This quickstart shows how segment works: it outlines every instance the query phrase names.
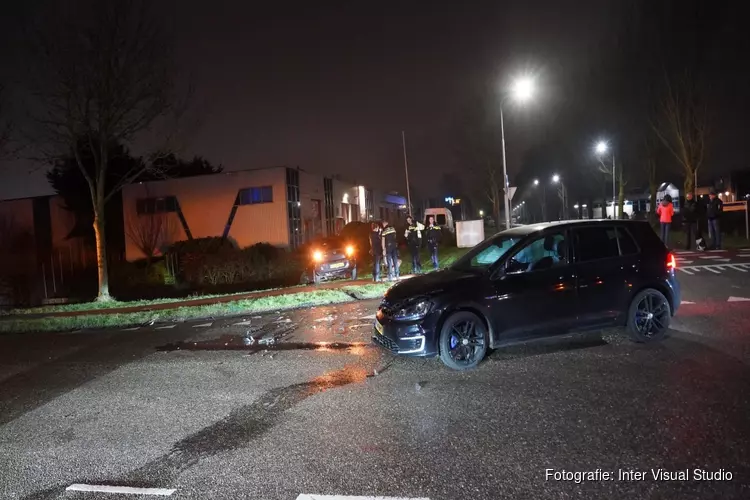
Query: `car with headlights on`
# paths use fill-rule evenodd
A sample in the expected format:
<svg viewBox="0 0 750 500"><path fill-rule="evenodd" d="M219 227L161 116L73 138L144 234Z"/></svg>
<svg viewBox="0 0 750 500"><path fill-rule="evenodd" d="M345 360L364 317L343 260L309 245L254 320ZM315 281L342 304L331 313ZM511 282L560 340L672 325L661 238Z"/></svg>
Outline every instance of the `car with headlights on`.
<svg viewBox="0 0 750 500"><path fill-rule="evenodd" d="M616 326L625 327L635 342L653 342L662 340L680 303L680 285L675 276L676 260L647 222L635 221L587 220L534 224L503 231L477 245L447 269L400 282L387 291L376 313L373 341L396 354L422 357L439 356L446 365L455 369L468 369L476 366L492 348L585 330Z"/></svg>
<svg viewBox="0 0 750 500"><path fill-rule="evenodd" d="M308 247L307 266L300 279L303 284L310 283L317 284L326 281L344 278L357 279L357 250L354 244L338 237L329 237L314 242Z"/></svg>

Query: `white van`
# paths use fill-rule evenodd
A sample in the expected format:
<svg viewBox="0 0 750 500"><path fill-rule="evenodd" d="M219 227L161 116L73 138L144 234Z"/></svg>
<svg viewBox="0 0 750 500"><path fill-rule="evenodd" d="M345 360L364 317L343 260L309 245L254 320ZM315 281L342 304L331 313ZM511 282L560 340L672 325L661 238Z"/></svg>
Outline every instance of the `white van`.
<svg viewBox="0 0 750 500"><path fill-rule="evenodd" d="M455 226L451 211L447 208L429 208L425 210L424 221L425 226L427 226L429 217L431 216L435 217L435 223L443 228L448 230L452 233L455 233Z"/></svg>

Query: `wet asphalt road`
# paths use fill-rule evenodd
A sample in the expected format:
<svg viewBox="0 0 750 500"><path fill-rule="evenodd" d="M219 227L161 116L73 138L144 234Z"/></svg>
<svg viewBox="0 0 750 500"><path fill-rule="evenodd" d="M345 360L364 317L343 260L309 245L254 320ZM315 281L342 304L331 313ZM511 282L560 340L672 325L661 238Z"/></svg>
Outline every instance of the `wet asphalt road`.
<svg viewBox="0 0 750 500"><path fill-rule="evenodd" d="M375 301L220 321L200 321L169 328L0 337L0 498L43 499L140 498L109 494L64 492L71 483L106 484L177 489L171 498L295 499L301 494L452 498L750 498L750 300L750 273L736 272L680 274L684 300L668 340L658 345L635 345L614 330L499 350L470 373L453 373L435 360L399 359L368 345ZM728 471L734 477L727 481L661 481L652 479L650 469ZM615 480L582 482L545 480L545 469L613 472ZM616 480L618 469L648 472L644 480ZM249 347L242 338L249 334L255 340Z"/></svg>

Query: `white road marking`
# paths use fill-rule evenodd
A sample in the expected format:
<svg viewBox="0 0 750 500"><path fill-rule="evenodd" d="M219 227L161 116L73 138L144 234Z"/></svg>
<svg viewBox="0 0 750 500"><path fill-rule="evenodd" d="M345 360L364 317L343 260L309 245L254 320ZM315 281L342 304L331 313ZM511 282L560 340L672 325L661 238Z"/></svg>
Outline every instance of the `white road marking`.
<svg viewBox="0 0 750 500"><path fill-rule="evenodd" d="M677 258L678 263L688 265L686 264L691 264L695 262L696 261L690 260L684 260Z"/></svg>
<svg viewBox="0 0 750 500"><path fill-rule="evenodd" d="M176 327L177 325L178 324L174 324L170 325L167 325L155 328L158 329L171 329Z"/></svg>
<svg viewBox="0 0 750 500"><path fill-rule="evenodd" d="M689 301L681 301L681 305L688 305L695 304L695 302Z"/></svg>
<svg viewBox="0 0 750 500"><path fill-rule="evenodd" d="M737 257L746 258L750 258L750 254L738 254Z"/></svg>
<svg viewBox="0 0 750 500"><path fill-rule="evenodd" d="M66 488L66 491L102 492L104 493L127 494L166 496L170 496L176 491L175 489L153 488L143 488L120 486L100 485L78 484L72 484Z"/></svg>
<svg viewBox="0 0 750 500"><path fill-rule="evenodd" d="M208 327L212 326L213 322L210 322L208 323L193 325L193 328Z"/></svg>
<svg viewBox="0 0 750 500"><path fill-rule="evenodd" d="M689 255L694 254L697 252L691 251L676 251L675 253L679 255Z"/></svg>
<svg viewBox="0 0 750 500"><path fill-rule="evenodd" d="M747 270L737 265L729 265L727 266L738 271L743 272L748 272Z"/></svg>
<svg viewBox="0 0 750 500"><path fill-rule="evenodd" d="M135 331L139 329L141 327L134 327L130 328L122 329L122 331Z"/></svg>
<svg viewBox="0 0 750 500"><path fill-rule="evenodd" d="M235 326L245 325L251 325L252 321L250 320L245 321L232 324Z"/></svg>
<svg viewBox="0 0 750 500"><path fill-rule="evenodd" d="M429 500L429 498L419 498L397 497L367 496L353 496L331 495L304 494L300 494L296 500Z"/></svg>
<svg viewBox="0 0 750 500"><path fill-rule="evenodd" d="M703 256L699 256L699 258L704 259L719 259L722 257L718 256L705 256L701 255Z"/></svg>
<svg viewBox="0 0 750 500"><path fill-rule="evenodd" d="M372 315L364 316L358 319L366 320L375 319L377 315L373 314Z"/></svg>
<svg viewBox="0 0 750 500"><path fill-rule="evenodd" d="M690 275L694 275L694 272L686 270L683 268L678 268L678 270Z"/></svg>
<svg viewBox="0 0 750 500"><path fill-rule="evenodd" d="M720 271L717 270L712 267L708 266L705 266L705 269L712 272L716 274L720 274Z"/></svg>
<svg viewBox="0 0 750 500"><path fill-rule="evenodd" d="M727 301L730 302L743 302L750 301L750 298L738 297L736 297L730 296Z"/></svg>
<svg viewBox="0 0 750 500"><path fill-rule="evenodd" d="M716 253L719 252L725 252L727 251L722 249L719 249L715 250L708 250L708 252Z"/></svg>

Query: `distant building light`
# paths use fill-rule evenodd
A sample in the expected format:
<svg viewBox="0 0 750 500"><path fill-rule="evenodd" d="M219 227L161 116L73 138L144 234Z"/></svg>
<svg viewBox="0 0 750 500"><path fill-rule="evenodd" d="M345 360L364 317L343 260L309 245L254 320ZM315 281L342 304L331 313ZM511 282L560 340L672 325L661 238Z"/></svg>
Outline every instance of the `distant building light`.
<svg viewBox="0 0 750 500"><path fill-rule="evenodd" d="M348 204L349 202L349 195L348 193L344 193L343 196L342 203Z"/></svg>
<svg viewBox="0 0 750 500"><path fill-rule="evenodd" d="M298 208L299 207L301 206L301 202L299 200L297 203Z"/></svg>
<svg viewBox="0 0 750 500"><path fill-rule="evenodd" d="M724 196L729 196L730 194L729 190L728 192L727 190L724 194L726 195Z"/></svg>
<svg viewBox="0 0 750 500"><path fill-rule="evenodd" d="M583 203L582 208L587 208L587 204L584 204Z"/></svg>

